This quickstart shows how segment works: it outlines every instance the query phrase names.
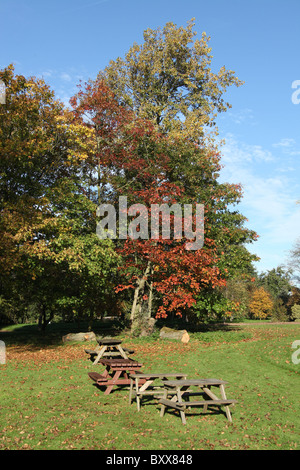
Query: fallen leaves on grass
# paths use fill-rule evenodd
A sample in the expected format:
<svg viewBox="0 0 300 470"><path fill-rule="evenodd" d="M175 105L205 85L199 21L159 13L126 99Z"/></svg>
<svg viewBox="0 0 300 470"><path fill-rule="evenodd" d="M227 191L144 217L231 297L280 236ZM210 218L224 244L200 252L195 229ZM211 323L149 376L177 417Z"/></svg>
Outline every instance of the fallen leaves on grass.
<svg viewBox="0 0 300 470"><path fill-rule="evenodd" d="M42 349L34 349L26 344L21 346L9 346L7 349L7 362L12 362L16 361L19 363L33 363L36 365L61 361L63 361L67 363L76 360L84 358L84 351L82 347L72 345L66 346L46 347Z"/></svg>

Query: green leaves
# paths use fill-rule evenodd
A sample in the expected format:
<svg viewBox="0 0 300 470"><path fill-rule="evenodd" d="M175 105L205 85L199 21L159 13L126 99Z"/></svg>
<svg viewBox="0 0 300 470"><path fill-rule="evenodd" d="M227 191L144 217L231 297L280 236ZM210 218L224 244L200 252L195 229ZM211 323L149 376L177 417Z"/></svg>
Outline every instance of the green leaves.
<svg viewBox="0 0 300 470"><path fill-rule="evenodd" d="M44 313L72 309L78 314L80 309L92 315L108 295L109 290L113 291L111 281L118 258L110 241L100 241L96 235L96 204L87 197L89 190L85 176L86 162L93 147L92 132L83 122L54 98L54 94L42 80L14 75L13 66L0 72L0 78L5 82L7 90L6 104L0 107L0 242L0 285L5 299L12 299L14 305L21 305L30 308L34 306Z"/></svg>
<svg viewBox="0 0 300 470"><path fill-rule="evenodd" d="M210 67L212 58L208 44L209 39L204 32L200 40L195 40L196 33L193 31L194 23L193 19L186 28L178 27L171 22L166 24L164 28L155 30L147 29L144 33L144 41L142 45L134 44L123 59L119 58L115 61L111 61L105 72L108 83L119 99L131 107L140 116L151 120L166 132L176 135L181 134L196 141L204 137L204 126L214 126L214 119L217 113L225 111L229 105L222 100L222 95L230 85L234 84L238 86L242 83L235 77L233 72L222 67L218 73L213 73Z"/></svg>

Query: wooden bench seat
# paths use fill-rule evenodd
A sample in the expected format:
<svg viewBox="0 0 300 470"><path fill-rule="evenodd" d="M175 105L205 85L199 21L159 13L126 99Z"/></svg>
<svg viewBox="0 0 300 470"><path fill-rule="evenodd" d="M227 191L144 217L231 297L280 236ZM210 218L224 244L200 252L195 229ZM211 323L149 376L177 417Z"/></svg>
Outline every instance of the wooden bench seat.
<svg viewBox="0 0 300 470"><path fill-rule="evenodd" d="M170 400L162 397L159 401L161 405L161 409L160 416L163 417L166 407L172 408L179 411L181 418L183 424L186 424L185 412L186 408L203 406L203 410L206 411L208 406L225 406L227 418L231 421L231 417L228 406L233 405L238 401L229 399L215 399L196 401L187 401L181 402Z"/></svg>
<svg viewBox="0 0 300 470"><path fill-rule="evenodd" d="M136 352L132 349L126 348L121 346L121 340L114 340L110 339L104 340L97 340L98 344L100 344L93 349L85 349L85 352L89 355L89 359L93 361L94 364L97 364L101 358L119 358L128 359L128 356Z"/></svg>
<svg viewBox="0 0 300 470"><path fill-rule="evenodd" d="M106 377L96 372L89 372L88 374L90 378L96 382L98 384L105 383L107 382L109 377Z"/></svg>
<svg viewBox="0 0 300 470"><path fill-rule="evenodd" d="M164 405L170 407L178 409L186 409L187 407L198 406L216 405L217 406L229 406L229 405L237 403L237 401L235 400L213 400L193 401L179 402L175 402L171 400L165 399L159 399L159 403Z"/></svg>
<svg viewBox="0 0 300 470"><path fill-rule="evenodd" d="M159 404L173 408L179 410L183 409L183 406L182 408L181 403L176 402L166 399L162 398L160 399L159 400Z"/></svg>
<svg viewBox="0 0 300 470"><path fill-rule="evenodd" d="M123 347L123 350L128 354L134 354L135 352L135 350L126 348L127 347Z"/></svg>
<svg viewBox="0 0 300 470"><path fill-rule="evenodd" d="M183 373L148 373L130 374L131 383L130 384L129 403L130 405L134 397L136 399L138 412L140 409L141 401L143 396L155 396L159 397L164 395L164 389L162 385L162 382L167 379L172 378L182 379L187 377L187 374ZM161 382L153 384L153 382L157 380Z"/></svg>

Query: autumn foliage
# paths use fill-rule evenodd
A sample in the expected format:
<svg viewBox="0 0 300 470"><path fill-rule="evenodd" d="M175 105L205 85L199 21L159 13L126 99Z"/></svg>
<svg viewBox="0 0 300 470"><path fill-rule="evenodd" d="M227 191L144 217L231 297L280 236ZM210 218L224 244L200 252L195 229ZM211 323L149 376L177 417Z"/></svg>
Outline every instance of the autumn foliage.
<svg viewBox="0 0 300 470"><path fill-rule="evenodd" d="M190 309L196 304L198 295L201 291L225 287L228 270L225 266L225 254L220 245L220 233L224 233L224 239L230 243L231 239L244 241L246 237L252 237L251 233L242 227L242 218L237 228L237 214L232 217L227 213L227 223L220 227L216 226L217 220L223 217L227 202L231 202L240 197L240 187L236 185L221 185L216 181L220 165L220 155L213 147L209 148L163 132L149 120L135 116L132 110L125 106L117 104L117 100L102 78L92 84L87 84L72 101L76 115L86 117L87 126L93 130L95 153L90 158L91 171L98 168L98 202L117 203L119 196L126 195L128 199L128 205L140 203L149 208L149 217L151 204L177 204L203 202L205 206L204 224L205 228L204 245L201 250L189 251L185 248L187 240L183 237L178 240L173 237L166 240L160 235L158 239L133 239L129 237L124 241L116 241L115 246L123 261L119 269L120 282L116 287L116 293L132 289L134 293L130 319L138 323L151 316L154 295L156 299L156 317L166 317L170 312L181 316L183 311ZM205 178L206 185L201 184Z"/></svg>
<svg viewBox="0 0 300 470"><path fill-rule="evenodd" d="M130 304L130 320L135 329L152 317L165 317L169 315L198 315L201 310L208 316L215 318L239 309L237 301L226 296L227 279L246 274L254 257L244 246L256 240L255 232L245 227L245 217L233 208L240 200L243 191L239 184L220 183L221 155L212 135L206 133L207 127L216 132L215 115L229 108L222 96L228 86L241 84L232 71L221 68L218 73L212 73L209 40L204 33L200 40L196 40L192 22L185 28L168 23L162 30L145 30L143 46L134 45L123 60L112 61L94 80L80 86L78 92L70 101L73 110L66 109L42 80L15 75L12 65L0 72L0 78L7 86L7 103L0 107L1 138L0 183L0 267L3 274L0 295L0 307L11 297L14 305L36 305L46 322L46 312L51 318L56 310L66 315L87 315L91 318L115 308L118 313L122 312L121 304ZM97 206L110 203L117 209L120 196L127 196L128 208L139 203L148 208L148 225L151 218L151 204L204 205L204 244L201 249L187 250L187 243L192 240L183 233L181 237L174 237L174 213L170 215L171 230L168 239L160 234L157 238L126 237L99 239L96 234ZM136 232L140 229L137 210L135 215L127 213L127 224L136 223ZM196 221L193 213L193 229Z"/></svg>
<svg viewBox="0 0 300 470"><path fill-rule="evenodd" d="M249 309L254 318L259 319L266 319L271 313L273 306L273 302L271 297L269 293L265 291L264 287L260 287L253 292L250 304L249 305Z"/></svg>

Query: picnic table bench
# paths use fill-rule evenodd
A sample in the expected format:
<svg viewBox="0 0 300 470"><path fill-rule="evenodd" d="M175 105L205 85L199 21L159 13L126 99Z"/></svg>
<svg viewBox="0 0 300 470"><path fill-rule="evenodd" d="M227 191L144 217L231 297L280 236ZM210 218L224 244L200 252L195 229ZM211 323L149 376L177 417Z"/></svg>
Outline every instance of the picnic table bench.
<svg viewBox="0 0 300 470"><path fill-rule="evenodd" d="M200 379L198 380L172 380L164 381L164 393L162 397L159 401L161 408L160 416L163 417L167 407L177 410L180 412L181 419L183 424L186 424L185 412L187 407L198 407L203 406L203 411L206 412L209 406L225 407L226 416L229 422L232 422L232 419L229 407L230 405L234 405L238 401L230 399L227 399L225 392L225 386L228 382L216 379ZM194 401L190 401L189 397L195 394L190 392L193 385L201 390L196 393L203 396L203 400ZM221 398L216 395L212 392L211 387L218 387L220 392ZM173 395L171 399L167 399L169 395ZM184 401L183 398L187 398L188 401Z"/></svg>
<svg viewBox="0 0 300 470"><path fill-rule="evenodd" d="M116 359L100 359L100 363L105 366L105 370L102 374L95 372L89 372L88 374L91 379L97 384L95 385L107 387L104 393L106 395L110 394L114 386L130 385L130 380L129 373L139 373L139 369L144 365L138 361L134 361L130 359L122 359L118 358Z"/></svg>
<svg viewBox="0 0 300 470"><path fill-rule="evenodd" d="M94 350L85 349L86 354L90 354L90 358L92 359L94 364L98 363L102 357L111 358L116 357L120 357L127 360L129 355L134 353L134 351L127 348L121 347L122 340L113 339L109 338L101 338L97 339L98 345Z"/></svg>
<svg viewBox="0 0 300 470"><path fill-rule="evenodd" d="M137 410L140 411L141 400L143 396L147 395L156 396L163 396L164 392L162 381L170 378L183 379L187 378L187 374L181 373L137 373L139 374L133 373L135 374L130 374L130 385L129 400L129 404L131 404L134 397L136 398L137 406ZM157 379L161 383L157 385L152 385Z"/></svg>

